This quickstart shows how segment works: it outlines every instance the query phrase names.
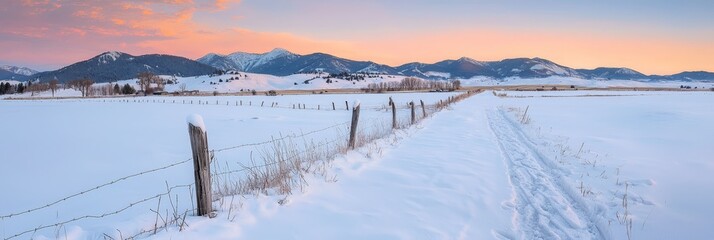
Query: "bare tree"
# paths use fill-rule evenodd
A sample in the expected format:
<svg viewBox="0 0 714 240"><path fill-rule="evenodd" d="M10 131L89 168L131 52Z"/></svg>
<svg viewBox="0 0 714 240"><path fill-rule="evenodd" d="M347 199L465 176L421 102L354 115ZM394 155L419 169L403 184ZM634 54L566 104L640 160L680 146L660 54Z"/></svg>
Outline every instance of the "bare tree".
<svg viewBox="0 0 714 240"><path fill-rule="evenodd" d="M181 92L185 92L187 88L186 83L181 83L179 86L179 87L181 91Z"/></svg>
<svg viewBox="0 0 714 240"><path fill-rule="evenodd" d="M138 81L139 84L141 89L144 93L144 95L146 95L153 92L154 90L163 91L166 81L160 77L150 72L142 72L137 75ZM154 89L151 84L155 84L156 86Z"/></svg>
<svg viewBox="0 0 714 240"><path fill-rule="evenodd" d="M82 95L82 97L86 97L90 95L92 92L92 86L94 83L94 81L90 79L86 78L82 79L72 80L68 82L68 85L73 89L80 91Z"/></svg>
<svg viewBox="0 0 714 240"><path fill-rule="evenodd" d="M59 81L57 79L53 79L49 81L49 87L51 91L52 95L53 99L54 98L56 90L58 89L58 85Z"/></svg>

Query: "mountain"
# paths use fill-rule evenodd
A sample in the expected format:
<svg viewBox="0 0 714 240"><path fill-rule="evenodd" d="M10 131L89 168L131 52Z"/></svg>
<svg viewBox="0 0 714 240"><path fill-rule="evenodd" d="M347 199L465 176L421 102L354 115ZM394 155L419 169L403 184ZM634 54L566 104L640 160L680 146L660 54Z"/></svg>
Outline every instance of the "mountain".
<svg viewBox="0 0 714 240"><path fill-rule="evenodd" d="M222 70L234 70L274 75L279 76L285 76L300 72L309 72L320 71L332 73L338 73L347 72L351 73L362 72L372 72L392 74L396 74L395 69L385 65L379 64L369 61L357 61L336 57L332 55L321 53L315 53L307 55L300 55L292 53L284 49L277 48L269 52L260 54L251 53L237 52L227 55L221 55L212 53L198 59L197 61Z"/></svg>
<svg viewBox="0 0 714 240"><path fill-rule="evenodd" d="M581 74L570 68L556 64L550 61L539 58L517 58L498 61L486 62L478 61L464 57L457 60L446 60L432 64L418 63L409 63L396 68L398 72L405 75L434 79L467 78L478 76L490 77L499 79L511 77L532 78L539 78L552 76L581 77Z"/></svg>
<svg viewBox="0 0 714 240"><path fill-rule="evenodd" d="M686 71L681 73L665 76L664 77L669 80L695 81L710 80L714 80L714 73L710 72L700 71Z"/></svg>
<svg viewBox="0 0 714 240"><path fill-rule="evenodd" d="M587 78L592 79L611 79L634 80L641 80L650 78L650 77L639 72L628 68L614 68L600 67L593 69L578 69L577 71Z"/></svg>
<svg viewBox="0 0 714 240"><path fill-rule="evenodd" d="M135 56L125 53L112 51L103 53L90 59L67 66L58 70L38 73L32 76L31 79L38 79L42 81L48 81L52 79L57 79L61 82L65 82L70 80L84 78L89 78L97 82L108 82L135 78L138 73L147 71L159 75L192 76L207 75L215 72L217 69L201 63L185 58L176 56L157 54L152 54L139 56Z"/></svg>
<svg viewBox="0 0 714 240"><path fill-rule="evenodd" d="M29 68L23 67L9 66L5 65L7 66L0 66L0 80L14 80L23 81L28 79L30 75L32 75L38 73L38 71Z"/></svg>
<svg viewBox="0 0 714 240"><path fill-rule="evenodd" d="M0 66L0 70L2 70L14 73L15 74L27 76L31 76L32 75L38 73L38 71L25 67L10 66L6 65L4 66Z"/></svg>

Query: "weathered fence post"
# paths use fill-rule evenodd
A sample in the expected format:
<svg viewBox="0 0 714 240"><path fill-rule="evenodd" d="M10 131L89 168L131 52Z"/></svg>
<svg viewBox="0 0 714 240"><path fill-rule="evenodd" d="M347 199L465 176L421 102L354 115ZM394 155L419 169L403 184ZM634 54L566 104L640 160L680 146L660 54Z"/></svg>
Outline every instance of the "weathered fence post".
<svg viewBox="0 0 714 240"><path fill-rule="evenodd" d="M397 127L396 112L396 108L395 104L392 99L393 98L389 97L389 105L391 106L392 112L392 125L393 129L396 129Z"/></svg>
<svg viewBox="0 0 714 240"><path fill-rule="evenodd" d="M412 125L415 124L415 105L413 101L412 100L409 104L411 108L411 123Z"/></svg>
<svg viewBox="0 0 714 240"><path fill-rule="evenodd" d="M295 109L295 104L293 104L292 107L292 109Z"/></svg>
<svg viewBox="0 0 714 240"><path fill-rule="evenodd" d="M347 110L349 110L348 101L345 101L346 109Z"/></svg>
<svg viewBox="0 0 714 240"><path fill-rule="evenodd" d="M306 104L303 104L302 107L302 109L306 109Z"/></svg>
<svg viewBox="0 0 714 240"><path fill-rule="evenodd" d="M197 212L199 216L209 216L212 211L212 200L210 168L210 159L208 147L206 130L201 115L194 114L187 117L190 141L193 155L195 184L197 204Z"/></svg>
<svg viewBox="0 0 714 240"><path fill-rule="evenodd" d="M336 110L335 104L336 103L332 102L333 110Z"/></svg>
<svg viewBox="0 0 714 240"><path fill-rule="evenodd" d="M420 100L422 110L423 114L423 118L426 118L427 115L426 114L424 101L422 100Z"/></svg>
<svg viewBox="0 0 714 240"><path fill-rule="evenodd" d="M318 107L317 110L320 110L320 105L318 103Z"/></svg>
<svg viewBox="0 0 714 240"><path fill-rule="evenodd" d="M263 107L264 103L264 101L261 102L261 107Z"/></svg>
<svg viewBox="0 0 714 240"><path fill-rule="evenodd" d="M242 106L242 100L240 100L239 104L240 102L240 106Z"/></svg>
<svg viewBox="0 0 714 240"><path fill-rule="evenodd" d="M349 140L348 144L351 149L355 149L357 128L360 110L360 105L359 101L355 101L354 108L352 112L352 118L351 123Z"/></svg>

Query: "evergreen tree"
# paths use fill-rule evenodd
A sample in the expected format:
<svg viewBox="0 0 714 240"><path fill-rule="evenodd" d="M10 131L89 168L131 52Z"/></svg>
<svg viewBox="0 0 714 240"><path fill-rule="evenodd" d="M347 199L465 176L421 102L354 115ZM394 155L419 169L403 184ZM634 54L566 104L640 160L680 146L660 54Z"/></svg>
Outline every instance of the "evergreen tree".
<svg viewBox="0 0 714 240"><path fill-rule="evenodd" d="M122 88L121 92L123 92L121 93L127 95L131 94L134 94L136 91L133 87L128 84L125 84Z"/></svg>
<svg viewBox="0 0 714 240"><path fill-rule="evenodd" d="M24 83L19 83L17 87L17 93L21 93L20 94L24 93L25 88L23 84Z"/></svg>
<svg viewBox="0 0 714 240"><path fill-rule="evenodd" d="M118 84L118 83L114 85L113 90L114 94L121 94L122 92Z"/></svg>

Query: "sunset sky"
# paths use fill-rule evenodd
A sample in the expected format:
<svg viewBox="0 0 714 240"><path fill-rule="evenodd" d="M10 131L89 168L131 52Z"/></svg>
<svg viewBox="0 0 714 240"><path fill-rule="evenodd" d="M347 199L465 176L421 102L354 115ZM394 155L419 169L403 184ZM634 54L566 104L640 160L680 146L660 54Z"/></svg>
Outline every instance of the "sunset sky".
<svg viewBox="0 0 714 240"><path fill-rule="evenodd" d="M542 57L573 68L592 68L600 66L629 67L647 74L670 74L688 70L714 71L714 0L609 0L589 1L543 0L539 1L489 0L206 0L107 0L85 1L55 0L7 0L0 3L0 64L26 66L42 70L52 70L112 50L138 55L153 53L171 54L196 59L210 52L225 54L237 51L264 52L279 47L301 54L322 52L356 60L370 60L394 66L415 61L430 63L446 59L455 59L463 56L486 61L518 57Z"/></svg>

